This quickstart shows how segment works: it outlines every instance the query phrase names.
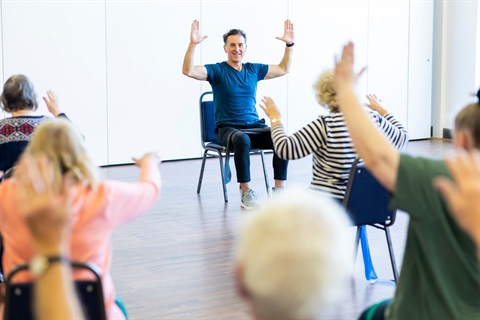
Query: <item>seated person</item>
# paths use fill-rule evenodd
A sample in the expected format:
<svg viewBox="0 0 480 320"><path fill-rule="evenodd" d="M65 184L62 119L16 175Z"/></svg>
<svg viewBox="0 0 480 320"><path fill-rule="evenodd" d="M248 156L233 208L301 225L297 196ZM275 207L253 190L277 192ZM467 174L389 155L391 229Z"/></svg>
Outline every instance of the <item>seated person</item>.
<svg viewBox="0 0 480 320"><path fill-rule="evenodd" d="M247 38L245 32L239 29L232 29L223 35L224 50L227 55L227 60L216 64L194 65L194 55L196 47L208 37L200 34L200 25L198 20L194 20L191 26L190 42L184 58L182 72L187 76L197 80L208 81L212 87L214 99L214 115L216 127L215 131L217 142L224 146L233 146L234 158L238 182L242 192L241 207L248 210L259 206L257 195L250 187L250 148L267 149L272 149L273 145L271 139L269 129L264 120L259 118L256 109L256 99L257 83L262 80L272 79L289 74L294 42L294 28L290 20L286 20L284 24L284 35L276 38L286 43L283 57L279 64L243 63L243 58L247 51ZM287 177L288 162L279 158L274 154L272 162L275 182L275 190L281 190ZM254 134L244 133L244 129L263 129ZM225 181L229 181L229 172L227 171Z"/></svg>
<svg viewBox="0 0 480 320"><path fill-rule="evenodd" d="M25 219L29 231L32 237L33 248L37 257L62 257L62 259L51 261L49 265L40 276L36 277L34 285L34 313L37 319L85 319L74 287L72 276L72 270L69 263L70 251L70 196L73 191L72 182L67 175L63 177L59 189L54 183L54 164L44 158L33 158L29 156L23 156L15 176L17 185L17 195L19 202L19 211Z"/></svg>
<svg viewBox="0 0 480 320"><path fill-rule="evenodd" d="M34 114L38 107L37 96L32 83L25 75L12 75L5 83L2 94L0 97L1 106L3 111L12 115L12 116L0 120L0 170L5 172L14 166L19 157L31 139L34 131L37 126L49 118L44 116ZM51 91L47 91L47 97L43 97L49 111L55 117L66 117L66 115L60 111L56 95Z"/></svg>
<svg viewBox="0 0 480 320"><path fill-rule="evenodd" d="M248 302L254 319L263 319L288 320L321 318L333 319L337 304L348 287L353 267L351 245L348 239L348 226L350 222L343 208L328 197L323 197L308 191L296 192L288 190L270 200L255 214L246 216L240 231L236 251L236 282L239 292Z"/></svg>
<svg viewBox="0 0 480 320"><path fill-rule="evenodd" d="M287 160L299 159L313 153L312 178L310 188L327 194L342 201L345 193L351 167L357 155L351 139L347 130L343 114L339 109L336 93L333 87L333 73L331 69L322 73L314 85L316 99L320 105L328 108L329 114L320 116L292 135L288 136L282 124L280 112L271 98L264 97L260 106L271 120L271 132L275 153L281 158ZM380 101L373 95L367 95L369 102L367 111L371 119L388 138L394 147L400 149L408 142L407 129L380 105Z"/></svg>
<svg viewBox="0 0 480 320"><path fill-rule="evenodd" d="M115 229L143 214L154 205L159 195L160 185L159 159L154 153L148 153L139 159L133 159L141 171L139 181L130 183L111 181L99 181L98 172L84 146L82 137L78 131L69 121L62 119L52 119L39 126L24 152L25 155L36 159L44 157L53 164L54 187L60 188L65 176L72 180L73 187L70 220L71 224L70 255L72 260L90 262L97 265L101 269L106 311L108 319L124 319L124 315L115 302L115 291L110 272L112 253L111 236ZM0 186L0 231L4 238L4 268L6 275L14 266L29 262L34 256L32 239L24 219L19 212L20 206L17 196L18 192L14 173L14 178L5 180ZM28 281L32 279L19 274L18 281ZM44 188L40 181L36 187Z"/></svg>
<svg viewBox="0 0 480 320"><path fill-rule="evenodd" d="M391 207L407 212L410 216L407 238L402 269L393 300L382 301L368 309L361 315L359 319L478 319L480 312L480 273L475 243L451 215L443 197L435 188L433 183L439 176L448 177L449 173L444 160L422 158L398 153L372 123L356 97L353 87L354 80L353 65L354 56L353 43L345 45L340 61L335 64L334 84L340 108L343 114L355 147L367 167L382 185L392 193ZM468 150L480 149L480 103L473 103L462 109L455 119L454 138L454 146Z"/></svg>

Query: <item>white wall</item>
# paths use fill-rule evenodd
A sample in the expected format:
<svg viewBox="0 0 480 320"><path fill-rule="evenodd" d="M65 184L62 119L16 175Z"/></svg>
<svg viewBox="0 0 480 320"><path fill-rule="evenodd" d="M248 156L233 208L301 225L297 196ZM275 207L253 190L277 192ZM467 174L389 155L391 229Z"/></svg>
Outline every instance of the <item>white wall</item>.
<svg viewBox="0 0 480 320"><path fill-rule="evenodd" d="M199 136L198 99L201 92L211 89L207 82L200 82L181 75L183 57L189 41L190 25L193 19L200 19L202 33L210 36L197 49L195 60L198 64L213 63L224 60L222 34L230 28L242 28L248 33L246 61L276 64L282 58L285 46L276 36L282 36L284 19L290 18L295 25L296 41L291 72L288 76L259 83L257 101L264 95L273 96L284 115L289 133L293 132L323 112L314 99L312 83L322 70L333 66L333 57L349 39L355 41L357 69L368 64L368 73L359 81L358 92L363 101L367 90L381 96L386 105L413 133L418 127L422 133L430 127L429 120L413 122L411 115L431 110L428 102L429 92L415 92L414 100L408 96L414 82L417 89L419 78L412 78L411 68L418 66L412 57L412 45L429 40L417 37L430 27L430 16L412 15L412 3L421 0L345 0L264 0L252 1L230 0L158 0L140 1L92 0L88 1L66 0L51 1L43 0L0 0L2 13L3 78L7 78L13 74L24 73L32 79L40 96L49 88L59 93L64 110L85 135L87 146L98 165L130 163L132 157L151 150L158 151L165 160L197 157L201 155ZM428 89L430 79L425 77L419 80ZM428 138L421 133L411 138ZM48 113L42 101L41 113ZM419 32L411 32L412 23ZM417 106L419 101L428 101Z"/></svg>
<svg viewBox="0 0 480 320"><path fill-rule="evenodd" d="M478 34L479 15L478 2L474 0L459 0L455 1L443 1L435 3L435 38L434 47L436 60L434 70L433 113L434 137L442 137L443 128L452 129L455 115L467 104L477 100L471 95L478 90L479 82L478 66L480 52L478 48L480 41L480 34Z"/></svg>

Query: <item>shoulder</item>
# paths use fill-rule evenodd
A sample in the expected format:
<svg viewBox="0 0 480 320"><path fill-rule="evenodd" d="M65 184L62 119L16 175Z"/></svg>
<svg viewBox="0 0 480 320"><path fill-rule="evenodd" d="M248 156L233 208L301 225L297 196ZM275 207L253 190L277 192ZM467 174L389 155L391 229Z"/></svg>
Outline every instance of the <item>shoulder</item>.
<svg viewBox="0 0 480 320"><path fill-rule="evenodd" d="M243 64L244 68L250 70L267 70L268 72L268 65L266 64L256 63L252 63L248 62Z"/></svg>
<svg viewBox="0 0 480 320"><path fill-rule="evenodd" d="M448 170L444 160L414 156L403 153L400 154L399 173L402 171L405 173L410 173L414 177L427 177L427 178L439 176L449 176Z"/></svg>

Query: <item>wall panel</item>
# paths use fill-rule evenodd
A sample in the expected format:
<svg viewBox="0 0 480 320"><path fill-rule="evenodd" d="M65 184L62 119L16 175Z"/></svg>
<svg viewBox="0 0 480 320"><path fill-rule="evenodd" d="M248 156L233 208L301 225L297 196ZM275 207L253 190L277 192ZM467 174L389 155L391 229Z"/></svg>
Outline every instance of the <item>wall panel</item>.
<svg viewBox="0 0 480 320"><path fill-rule="evenodd" d="M288 114L289 124L288 131L294 132L322 114L327 113L327 109L320 106L316 101L312 86L314 82L323 71L334 67L334 55L341 53L342 46L352 40L355 44L356 64L357 68L366 64L367 49L368 5L367 1L290 1L290 7L291 17L295 24L296 30L296 40L294 61L288 84ZM364 82L360 82L359 90L364 91Z"/></svg>
<svg viewBox="0 0 480 320"><path fill-rule="evenodd" d="M200 11L200 1L107 1L107 36L108 120L109 164L129 163L132 156L139 156L148 151L158 151L164 160L197 157L201 155L200 151L198 99L200 92L200 84L181 73L183 59L189 40L190 26L193 19L197 17Z"/></svg>
<svg viewBox="0 0 480 320"><path fill-rule="evenodd" d="M4 68L3 72L5 80L13 74L21 73L28 76L36 86L40 104L39 113L48 114L48 110L41 98L49 88L53 90L59 95L62 108L84 134L87 147L97 164L107 164L106 107L105 36L104 32L105 20L105 6L103 1L89 1L85 2L73 1L2 1Z"/></svg>
<svg viewBox="0 0 480 320"><path fill-rule="evenodd" d="M404 125L408 127L407 117L408 111L408 77L409 29L409 0L387 0L385 1L371 1L369 5L368 53L368 67L366 75L368 79L368 93L376 94L382 101L382 105L390 112ZM367 101L364 95L361 100Z"/></svg>

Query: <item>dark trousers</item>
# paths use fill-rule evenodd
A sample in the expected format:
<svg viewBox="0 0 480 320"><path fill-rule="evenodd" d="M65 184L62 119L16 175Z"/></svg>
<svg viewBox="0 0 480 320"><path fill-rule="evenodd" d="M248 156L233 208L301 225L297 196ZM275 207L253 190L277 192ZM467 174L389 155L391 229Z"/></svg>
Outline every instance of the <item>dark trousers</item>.
<svg viewBox="0 0 480 320"><path fill-rule="evenodd" d="M218 127L216 130L216 138L218 143L226 147L230 138L230 148L233 149L235 166L237 174L237 181L241 183L251 182L250 173L250 152L251 148L266 149L273 150L273 142L271 138L270 130L252 133L247 133L241 132L241 129L263 128L268 129L268 126L264 124L256 124L252 125L233 127L228 126ZM274 180L286 180L287 176L288 160L281 160L274 152L273 161Z"/></svg>

